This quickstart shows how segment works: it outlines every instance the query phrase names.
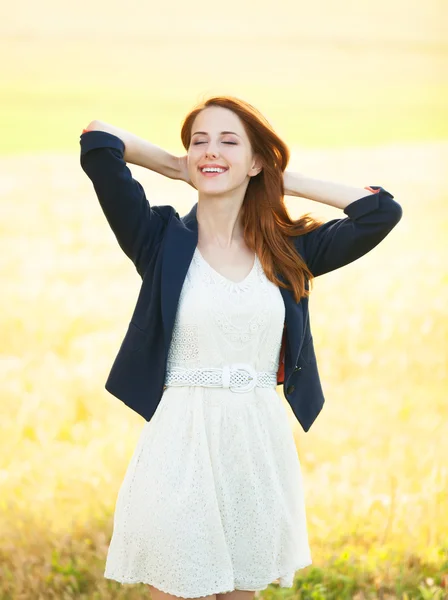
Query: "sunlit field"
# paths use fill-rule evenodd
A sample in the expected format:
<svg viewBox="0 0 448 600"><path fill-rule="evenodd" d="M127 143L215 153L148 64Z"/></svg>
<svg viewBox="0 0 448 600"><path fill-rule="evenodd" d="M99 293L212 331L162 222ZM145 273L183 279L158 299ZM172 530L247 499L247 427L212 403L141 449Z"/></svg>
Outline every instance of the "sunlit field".
<svg viewBox="0 0 448 600"><path fill-rule="evenodd" d="M258 596L268 599L439 599L448 598L448 468L447 339L448 271L447 267L448 197L446 178L448 136L446 115L447 83L441 76L447 50L431 32L423 9L406 31L398 29L393 46L386 41L395 28L379 14L364 15L371 26L361 30L362 19L339 29L347 44L327 41L335 23L321 24L328 38L306 38L301 47L289 28L279 47L272 33L268 82L263 73L268 19L263 38L251 37L252 51L243 55L254 77L247 83L244 68L231 77L243 43L223 57L224 34L216 41L209 30L202 47L195 33L206 21L194 22L190 42L180 37L177 46L155 36L149 45L137 16L133 21L138 34L116 37L120 10L110 9L115 19L110 31L97 32L91 12L81 37L82 14L51 24L29 6L25 23L38 22L37 38L9 34L0 43L10 58L4 65L0 175L1 362L0 511L0 599L150 598L146 586L124 586L102 578L117 493L144 421L103 388L132 313L141 281L132 264L121 251L103 215L92 186L79 164L79 134L92 118L112 122L182 155L178 132L183 116L202 94L229 93L245 98L266 113L292 151L290 170L355 185L382 185L403 207L403 219L380 245L352 264L315 280L310 302L312 332L327 404L308 433L304 433L284 398L303 471L313 565L297 573L294 590L282 590L274 583ZM183 216L196 200L196 190L130 164L152 204L171 204ZM292 217L308 212L327 219L345 216L339 210L301 198L285 198ZM209 70L205 85L196 61L203 58L208 69L215 58L224 71L221 79ZM319 34L317 14L305 13ZM311 63L320 67L320 80L314 80ZM433 0L433 10L442 12L441 4ZM392 15L400 13L392 2Z"/></svg>
<svg viewBox="0 0 448 600"><path fill-rule="evenodd" d="M444 264L448 198L443 188L443 166L448 158L448 145L424 145L353 151L298 151L293 158L304 170L387 187L404 207L403 220L383 243L357 262L315 280L311 308L312 326L327 402L313 428L305 435L290 414L305 478L311 542L316 567L336 559L342 572L362 578L372 571L376 586L391 585L401 576L404 582L437 572L447 559L448 487L446 458L448 451L446 389L446 335L447 276ZM1 178L3 187L1 247L4 303L2 314L2 363L1 512L2 589L21 591L34 587L73 590L73 598L85 590L97 590L101 597L121 597L114 586L101 579L117 490L144 421L102 388L130 318L140 280L133 266L120 251L102 215L88 180L80 174L76 157L3 158ZM194 200L194 190L134 166L133 173L143 184L152 203L172 203L184 215ZM331 218L337 210L288 196L287 203L293 215L309 210ZM406 179L392 167L398 155L410 165ZM431 183L423 181L421 174L430 175Z"/></svg>

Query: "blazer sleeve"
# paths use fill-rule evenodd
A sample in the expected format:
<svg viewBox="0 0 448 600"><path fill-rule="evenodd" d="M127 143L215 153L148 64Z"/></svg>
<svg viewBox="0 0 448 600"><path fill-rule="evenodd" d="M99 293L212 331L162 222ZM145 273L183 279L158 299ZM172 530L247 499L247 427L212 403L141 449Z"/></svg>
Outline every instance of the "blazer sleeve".
<svg viewBox="0 0 448 600"><path fill-rule="evenodd" d="M155 247L162 237L165 226L165 222L161 215L150 207L142 185L134 179L124 159L125 146L123 141L115 135L101 131L84 131L80 137L80 165L92 182L101 207L110 226L121 248L134 264L141 277Z"/></svg>
<svg viewBox="0 0 448 600"><path fill-rule="evenodd" d="M393 195L380 186L371 186L364 188L374 192L347 205L343 210L347 217L328 221L312 231L295 239L299 242L298 247L308 267L315 277L339 268L354 261L367 253L380 243L398 223L402 216L402 207L393 199Z"/></svg>

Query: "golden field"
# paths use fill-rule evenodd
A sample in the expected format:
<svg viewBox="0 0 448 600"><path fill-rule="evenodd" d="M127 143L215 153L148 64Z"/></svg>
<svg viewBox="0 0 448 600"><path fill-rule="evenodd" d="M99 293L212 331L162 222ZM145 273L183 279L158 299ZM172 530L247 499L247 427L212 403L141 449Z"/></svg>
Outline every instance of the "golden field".
<svg viewBox="0 0 448 600"><path fill-rule="evenodd" d="M104 390L104 384L134 308L141 281L132 264L122 253L99 207L92 185L79 166L79 133L93 119L102 119L142 135L180 155L179 128L184 115L200 96L223 92L243 97L265 112L292 150L290 168L315 177L359 185L382 185L403 207L403 219L378 247L354 263L315 280L310 302L312 331L326 400L324 409L307 435L289 413L304 475L313 566L297 573L297 587L286 592L272 585L259 596L315 599L448 598L448 471L447 338L448 271L447 266L448 202L445 167L448 163L446 54L441 32L442 3L435 1L403 12L404 3L369 3L359 12L341 14L327 1L325 17L315 8L286 1L284 14L276 14L283 36L272 30L268 7L260 6L260 28L243 31L252 14L243 6L238 21L226 12L220 27L206 14L198 18L182 4L174 24L166 7L155 12L130 5L122 16L119 5L102 3L73 7L69 18L52 1L20 13L18 6L9 8L0 44L10 57L2 66L0 194L0 267L2 276L0 443L0 599L138 598L150 596L143 586L121 586L102 578L117 492L144 421ZM151 204L172 204L182 216L197 199L193 188L131 165L134 176L143 184ZM309 211L329 219L342 216L339 210L299 198L285 198L293 217ZM110 28L97 28L103 10Z"/></svg>
<svg viewBox="0 0 448 600"><path fill-rule="evenodd" d="M311 543L317 565L344 551L375 565L394 560L395 551L403 558L440 563L447 549L448 487L446 417L447 270L446 263L447 196L443 188L443 165L448 157L448 144L425 144L380 150L334 151L297 151L293 158L310 174L319 170L347 182L354 168L356 182L385 186L403 206L403 220L377 248L353 264L315 280L311 300L312 328L327 402L320 416L307 435L290 415L305 478ZM93 552L98 561L94 573L99 577L109 534L116 493L144 421L104 390L103 385L128 323L141 282L133 266L120 251L104 219L89 181L80 170L77 157L46 156L2 159L1 182L10 188L4 195L1 246L4 306L2 312L2 358L1 517L3 580L20 573L19 584L27 588L36 576L66 579L47 562L51 549L67 561L71 552ZM183 215L194 200L194 189L133 166L134 176L141 181L154 203L173 203ZM286 200L293 215L309 210L331 218L339 211L290 196ZM392 167L395 155L407 159L411 180L405 179ZM420 173L431 174L431 183L423 181ZM36 198L35 185L46 192ZM107 584L98 580L98 589L105 590Z"/></svg>

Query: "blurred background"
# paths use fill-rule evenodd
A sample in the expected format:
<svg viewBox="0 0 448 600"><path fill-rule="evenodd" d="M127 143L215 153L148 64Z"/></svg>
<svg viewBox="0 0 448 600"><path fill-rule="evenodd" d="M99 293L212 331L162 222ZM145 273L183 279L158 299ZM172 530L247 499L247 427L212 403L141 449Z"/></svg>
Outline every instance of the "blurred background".
<svg viewBox="0 0 448 600"><path fill-rule="evenodd" d="M306 435L290 411L291 424L303 470L313 565L298 572L294 590L280 590L275 583L259 596L309 598L446 598L448 584L447 269L448 197L446 175L448 160L448 9L445 1L370 0L249 2L229 0L224 4L78 1L69 5L50 0L22 1L4 7L0 24L0 209L1 328L0 467L0 598L149 598L145 586L125 586L102 579L117 493L144 421L103 388L132 313L142 280L120 249L100 209L93 187L79 165L79 135L94 118L131 131L180 156L185 153L179 138L183 118L196 103L214 94L231 94L250 102L263 113L292 151L289 170L357 186L382 185L403 207L403 219L378 247L354 263L315 280L310 302L312 330L327 404ZM195 189L130 164L152 204L171 204L183 216L197 200ZM327 219L345 217L339 209L288 195L285 201L294 219L308 211Z"/></svg>

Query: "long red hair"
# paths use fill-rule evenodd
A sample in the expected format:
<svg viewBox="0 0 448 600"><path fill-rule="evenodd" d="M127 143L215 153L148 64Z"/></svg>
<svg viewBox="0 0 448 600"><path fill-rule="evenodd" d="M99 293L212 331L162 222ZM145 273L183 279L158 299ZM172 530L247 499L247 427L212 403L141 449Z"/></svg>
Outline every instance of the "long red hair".
<svg viewBox="0 0 448 600"><path fill-rule="evenodd" d="M261 157L263 167L260 173L250 179L242 206L242 215L243 233L246 245L257 254L268 279L278 286L292 290L296 301L309 296L309 291L305 286L305 279L311 281L313 277L304 260L298 253L291 238L304 234L320 226L323 223L307 213L296 220L291 219L284 202L283 174L290 159L290 151L284 142L280 139L264 116L254 107L243 100L230 96L214 96L200 103L185 117L181 131L181 140L187 152L190 145L192 125L197 115L207 107L217 106L232 110L241 120L250 141L253 152ZM285 283L276 277L276 270L290 283Z"/></svg>

